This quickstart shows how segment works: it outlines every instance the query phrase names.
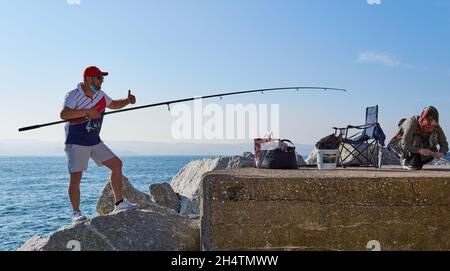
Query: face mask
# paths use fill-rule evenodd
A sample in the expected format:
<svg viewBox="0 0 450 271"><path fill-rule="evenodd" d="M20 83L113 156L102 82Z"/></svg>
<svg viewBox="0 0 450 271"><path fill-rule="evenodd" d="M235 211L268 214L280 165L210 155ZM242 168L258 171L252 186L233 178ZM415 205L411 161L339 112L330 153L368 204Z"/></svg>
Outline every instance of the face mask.
<svg viewBox="0 0 450 271"><path fill-rule="evenodd" d="M90 83L89 82L89 86L91 90L93 93L94 95L97 91L94 86Z"/></svg>

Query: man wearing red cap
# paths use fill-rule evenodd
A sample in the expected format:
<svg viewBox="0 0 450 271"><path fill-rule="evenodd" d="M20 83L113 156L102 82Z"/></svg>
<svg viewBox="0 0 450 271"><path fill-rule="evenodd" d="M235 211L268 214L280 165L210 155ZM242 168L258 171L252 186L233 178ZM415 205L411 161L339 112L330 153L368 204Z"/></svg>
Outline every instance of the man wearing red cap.
<svg viewBox="0 0 450 271"><path fill-rule="evenodd" d="M66 135L65 150L68 161L68 168L70 175L70 183L68 193L73 209L72 220L74 223L86 220L86 217L80 212L80 184L83 171L87 170L89 158L92 158L96 162L98 166L105 166L111 170L110 180L116 203L113 212L138 208L136 204L132 203L122 196L122 161L104 144L100 138L100 132L106 107L110 109L120 109L130 104L135 104L136 100L135 96L129 90L127 99L113 100L101 89L104 78L108 73L102 71L94 65L85 69L83 76L84 82L79 84L77 88L67 93L65 98L64 107L60 114L61 119L70 120L65 127Z"/></svg>

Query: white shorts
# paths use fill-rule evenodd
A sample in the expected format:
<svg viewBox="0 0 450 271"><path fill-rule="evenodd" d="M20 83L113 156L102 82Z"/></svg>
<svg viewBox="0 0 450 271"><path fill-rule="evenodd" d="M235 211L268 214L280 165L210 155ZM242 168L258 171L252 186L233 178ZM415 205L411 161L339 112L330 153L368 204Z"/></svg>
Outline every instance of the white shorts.
<svg viewBox="0 0 450 271"><path fill-rule="evenodd" d="M68 163L68 167L69 173L74 173L79 172L86 171L88 167L89 158L93 159L99 167L102 167L104 162L113 158L116 156L102 141L98 144L93 146L84 146L72 144L66 144L65 149L66 156Z"/></svg>

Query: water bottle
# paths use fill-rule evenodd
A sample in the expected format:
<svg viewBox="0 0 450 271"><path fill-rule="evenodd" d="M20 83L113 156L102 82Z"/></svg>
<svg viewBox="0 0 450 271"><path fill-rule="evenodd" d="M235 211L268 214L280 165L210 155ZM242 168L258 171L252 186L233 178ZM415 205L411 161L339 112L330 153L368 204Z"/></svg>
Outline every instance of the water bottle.
<svg viewBox="0 0 450 271"><path fill-rule="evenodd" d="M382 152L381 147L379 147L378 154L378 169L380 169L382 164Z"/></svg>

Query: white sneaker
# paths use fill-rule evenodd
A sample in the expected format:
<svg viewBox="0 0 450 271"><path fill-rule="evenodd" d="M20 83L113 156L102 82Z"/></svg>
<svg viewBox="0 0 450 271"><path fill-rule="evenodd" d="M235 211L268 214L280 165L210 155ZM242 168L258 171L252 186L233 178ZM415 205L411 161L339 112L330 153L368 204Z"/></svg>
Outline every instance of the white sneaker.
<svg viewBox="0 0 450 271"><path fill-rule="evenodd" d="M116 212L124 210L130 210L137 209L138 207L138 205L129 201L125 198L123 198L123 202L116 206L115 207L113 212Z"/></svg>
<svg viewBox="0 0 450 271"><path fill-rule="evenodd" d="M401 162L400 160L403 169L405 170L412 171L416 171L420 169L409 165L407 165L407 163L406 159L401 159Z"/></svg>
<svg viewBox="0 0 450 271"><path fill-rule="evenodd" d="M87 220L87 217L83 215L82 214L80 211L74 211L71 218L72 219L72 223L77 223Z"/></svg>
<svg viewBox="0 0 450 271"><path fill-rule="evenodd" d="M420 169L421 168L417 168L412 166L405 165L407 166L403 166L403 169L410 171L419 171Z"/></svg>
<svg viewBox="0 0 450 271"><path fill-rule="evenodd" d="M400 159L400 162L403 167L406 166L406 159Z"/></svg>

